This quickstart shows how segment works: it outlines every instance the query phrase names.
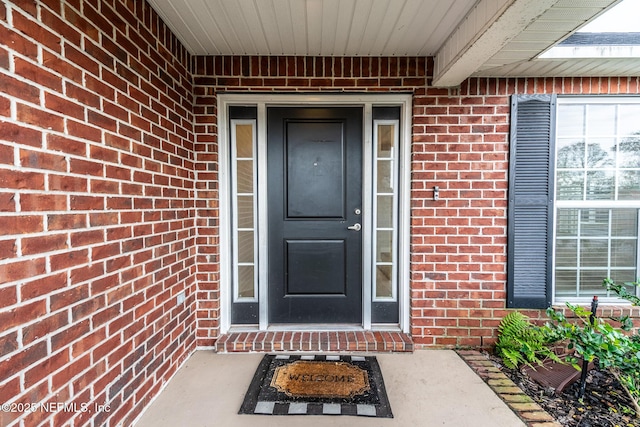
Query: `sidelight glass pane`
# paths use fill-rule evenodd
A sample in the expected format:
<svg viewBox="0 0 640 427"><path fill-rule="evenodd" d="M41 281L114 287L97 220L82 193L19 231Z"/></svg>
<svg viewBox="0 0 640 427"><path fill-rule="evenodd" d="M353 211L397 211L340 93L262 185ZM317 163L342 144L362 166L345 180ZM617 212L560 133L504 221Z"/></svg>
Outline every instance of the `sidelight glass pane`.
<svg viewBox="0 0 640 427"><path fill-rule="evenodd" d="M254 128L253 124L235 124L235 141L237 156L239 158L253 158L254 135L253 134Z"/></svg>
<svg viewBox="0 0 640 427"><path fill-rule="evenodd" d="M393 209L393 196L377 196L377 228L391 228L394 226Z"/></svg>
<svg viewBox="0 0 640 427"><path fill-rule="evenodd" d="M238 251L238 263L252 263L254 260L254 235L253 231L238 231L237 235Z"/></svg>
<svg viewBox="0 0 640 427"><path fill-rule="evenodd" d="M376 268L376 298L393 298L393 265L377 265Z"/></svg>
<svg viewBox="0 0 640 427"><path fill-rule="evenodd" d="M253 196L237 196L237 224L238 228L246 229L248 228L250 229L254 227L254 200Z"/></svg>
<svg viewBox="0 0 640 427"><path fill-rule="evenodd" d="M387 231L378 231L376 235L376 241L377 245L376 250L376 262L392 262L393 258L393 231L389 230Z"/></svg>
<svg viewBox="0 0 640 427"><path fill-rule="evenodd" d="M378 124L377 129L377 158L388 158L392 157L392 150L395 144L396 130L396 124Z"/></svg>
<svg viewBox="0 0 640 427"><path fill-rule="evenodd" d="M392 161L388 160L378 160L377 165L377 189L378 193L393 193L393 166Z"/></svg>
<svg viewBox="0 0 640 427"><path fill-rule="evenodd" d="M237 192L241 194L253 193L254 181L253 176L253 172L254 162L251 160L237 160Z"/></svg>
<svg viewBox="0 0 640 427"><path fill-rule="evenodd" d="M238 268L238 298L255 298L254 277L254 267L251 265L239 265Z"/></svg>

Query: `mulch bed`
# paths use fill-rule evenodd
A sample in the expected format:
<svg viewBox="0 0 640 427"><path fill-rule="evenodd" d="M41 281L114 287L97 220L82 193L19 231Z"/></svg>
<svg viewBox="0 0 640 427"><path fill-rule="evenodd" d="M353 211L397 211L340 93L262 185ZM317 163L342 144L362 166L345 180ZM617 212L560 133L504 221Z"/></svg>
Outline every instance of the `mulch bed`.
<svg viewBox="0 0 640 427"><path fill-rule="evenodd" d="M600 369L596 363L595 369L591 370L588 375L585 395L581 402L576 396L579 389L579 381L566 388L560 395L556 395L554 390L543 387L533 381L520 371L507 368L502 364L500 358L493 355L487 356L518 386L547 412L564 426L573 427L635 427L640 426L640 419L635 417L631 400L613 375Z"/></svg>

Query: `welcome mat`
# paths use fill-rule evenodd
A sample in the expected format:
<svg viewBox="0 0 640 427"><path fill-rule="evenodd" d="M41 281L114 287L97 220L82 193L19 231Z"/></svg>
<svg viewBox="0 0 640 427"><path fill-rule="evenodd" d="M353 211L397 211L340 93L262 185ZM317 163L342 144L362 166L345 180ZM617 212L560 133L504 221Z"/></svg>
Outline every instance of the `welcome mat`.
<svg viewBox="0 0 640 427"><path fill-rule="evenodd" d="M296 415L346 415L393 418L379 366L375 357L330 355L265 355L256 371L239 412L241 414Z"/></svg>

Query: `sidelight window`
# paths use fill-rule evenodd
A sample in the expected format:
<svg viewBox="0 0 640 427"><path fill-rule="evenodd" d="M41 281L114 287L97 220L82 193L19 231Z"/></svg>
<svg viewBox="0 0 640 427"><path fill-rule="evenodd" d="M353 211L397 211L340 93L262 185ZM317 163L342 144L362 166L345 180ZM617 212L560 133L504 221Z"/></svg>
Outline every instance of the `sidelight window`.
<svg viewBox="0 0 640 427"><path fill-rule="evenodd" d="M233 178L233 201L232 216L234 237L233 256L234 280L234 301L257 301L257 289L258 285L256 260L257 250L256 215L257 209L256 190L257 186L256 177L257 177L255 156L256 146L256 120L231 120L231 158Z"/></svg>
<svg viewBox="0 0 640 427"><path fill-rule="evenodd" d="M374 120L374 136L375 145L374 154L374 180L375 185L374 194L374 222L375 231L373 235L374 259L374 271L372 276L374 284L373 301L395 300L397 296L397 249L397 193L398 183L397 158L399 138L399 120Z"/></svg>

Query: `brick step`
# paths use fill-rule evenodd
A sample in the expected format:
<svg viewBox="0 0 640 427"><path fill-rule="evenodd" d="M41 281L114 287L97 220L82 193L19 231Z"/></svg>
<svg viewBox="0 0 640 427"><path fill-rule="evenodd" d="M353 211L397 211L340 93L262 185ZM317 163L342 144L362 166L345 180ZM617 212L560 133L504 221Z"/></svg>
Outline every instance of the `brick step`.
<svg viewBox="0 0 640 427"><path fill-rule="evenodd" d="M216 351L220 353L251 352L386 352L413 352L414 346L410 336L401 332L389 331L291 331L263 332L233 332L220 336L216 342L215 347Z"/></svg>

